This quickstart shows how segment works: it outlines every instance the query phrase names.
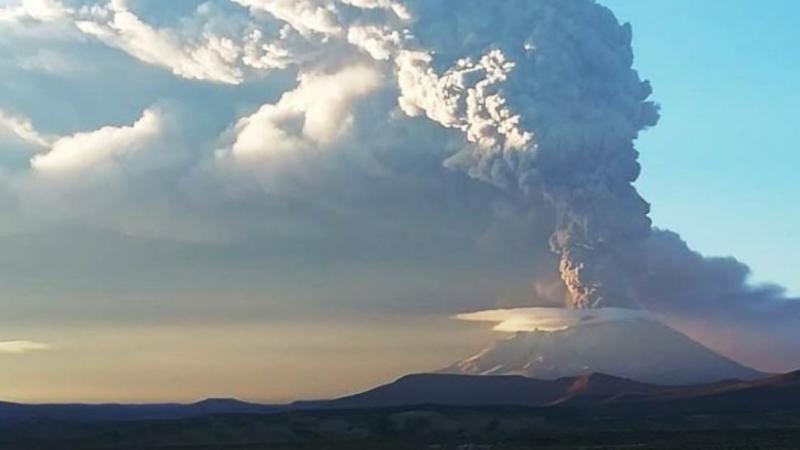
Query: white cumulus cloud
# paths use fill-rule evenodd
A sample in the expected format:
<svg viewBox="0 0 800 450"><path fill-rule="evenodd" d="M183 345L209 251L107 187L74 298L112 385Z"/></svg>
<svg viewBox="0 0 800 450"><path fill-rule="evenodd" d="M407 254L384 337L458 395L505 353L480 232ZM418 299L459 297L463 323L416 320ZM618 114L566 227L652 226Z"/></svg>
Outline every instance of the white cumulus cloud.
<svg viewBox="0 0 800 450"><path fill-rule="evenodd" d="M110 165L122 164L138 152L147 151L163 130L163 116L157 111L148 109L144 111L141 118L129 126L114 127L110 126L89 132L79 133L56 140L48 152L34 157L31 161L32 168L38 172L49 175L72 174L90 170L99 170Z"/></svg>
<svg viewBox="0 0 800 450"><path fill-rule="evenodd" d="M0 5L0 21L13 22L17 22L28 19L43 21L52 21L63 17L69 11L58 0L22 0L18 3L5 6Z"/></svg>
<svg viewBox="0 0 800 450"><path fill-rule="evenodd" d="M0 138L4 135L12 139L20 140L35 147L41 148L48 147L51 143L53 138L44 135L37 131L29 119L0 109Z"/></svg>
<svg viewBox="0 0 800 450"><path fill-rule="evenodd" d="M352 111L354 103L379 87L381 83L381 74L365 66L353 66L331 74L305 74L301 76L298 87L294 90L287 92L277 103L264 105L255 113L240 120L235 128L235 138L229 153L235 158L246 160L283 154L294 151L323 147L333 142L345 132L353 120Z"/></svg>
<svg viewBox="0 0 800 450"><path fill-rule="evenodd" d="M156 28L145 22L127 7L124 1L115 0L102 7L96 7L83 14L78 15L76 26L85 33L95 37L110 46L118 48L144 62L168 68L177 75L190 79L207 80L231 84L239 84L244 76L242 67L245 53L245 46L242 38L237 41L229 37L217 34L207 29L202 29L194 36L180 37L177 31ZM258 44L259 34L249 33L247 37L248 60L264 62L265 56L254 57L255 48Z"/></svg>

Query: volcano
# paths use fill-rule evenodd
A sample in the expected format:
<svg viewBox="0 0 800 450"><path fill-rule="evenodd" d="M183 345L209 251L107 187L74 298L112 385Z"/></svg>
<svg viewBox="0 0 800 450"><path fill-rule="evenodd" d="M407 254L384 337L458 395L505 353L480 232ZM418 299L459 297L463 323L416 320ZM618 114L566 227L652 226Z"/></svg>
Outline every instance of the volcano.
<svg viewBox="0 0 800 450"><path fill-rule="evenodd" d="M551 330L521 331L477 354L442 370L438 373L468 375L516 375L545 380L601 373L643 382L664 385L684 385L716 382L726 380L753 380L768 375L723 356L654 319L638 317L632 319L580 323L561 329Z"/></svg>

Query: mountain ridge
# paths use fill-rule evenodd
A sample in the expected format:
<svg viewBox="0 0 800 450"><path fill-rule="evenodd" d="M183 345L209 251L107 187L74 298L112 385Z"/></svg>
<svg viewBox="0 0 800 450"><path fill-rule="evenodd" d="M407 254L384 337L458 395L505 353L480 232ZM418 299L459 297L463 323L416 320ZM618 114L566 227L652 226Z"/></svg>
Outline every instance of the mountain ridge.
<svg viewBox="0 0 800 450"><path fill-rule="evenodd" d="M514 375L485 376L432 373L406 375L394 381L360 393L335 399L278 405L255 404L232 399L209 399L189 404L172 403L127 405L123 404L47 404L31 405L0 401L0 423L8 424L33 420L51 420L71 422L109 422L155 420L174 420L213 415L259 415L299 411L329 411L423 406L472 407L512 407L598 411L616 410L654 413L703 413L733 411L800 411L800 370L784 374L751 381L733 380L714 383L683 386L657 385L599 373L594 373L551 380L540 380Z"/></svg>

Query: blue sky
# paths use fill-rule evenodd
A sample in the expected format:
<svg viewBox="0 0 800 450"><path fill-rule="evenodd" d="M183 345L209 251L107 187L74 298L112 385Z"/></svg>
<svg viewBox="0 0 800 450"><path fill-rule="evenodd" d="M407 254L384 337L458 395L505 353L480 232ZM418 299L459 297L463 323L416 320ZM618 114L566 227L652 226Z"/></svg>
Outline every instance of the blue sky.
<svg viewBox="0 0 800 450"><path fill-rule="evenodd" d="M800 108L800 50L797 27L800 16L800 3L789 0L763 2L754 0L708 1L675 0L666 2L627 0L602 0L621 20L633 23L636 66L654 85L654 97L663 106L661 123L643 135L639 143L644 171L637 185L652 205L655 224L677 230L697 249L713 255L733 255L751 265L758 280L779 282L800 294L800 270L795 258L800 251L800 180L796 169L800 163L800 128L797 121Z"/></svg>

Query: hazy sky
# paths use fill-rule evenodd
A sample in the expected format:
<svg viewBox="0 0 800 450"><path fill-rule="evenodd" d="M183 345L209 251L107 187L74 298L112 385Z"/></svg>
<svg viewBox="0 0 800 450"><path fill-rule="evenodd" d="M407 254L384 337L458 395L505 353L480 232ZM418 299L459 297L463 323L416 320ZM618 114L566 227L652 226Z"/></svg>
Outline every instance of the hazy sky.
<svg viewBox="0 0 800 450"><path fill-rule="evenodd" d="M187 401L215 395L267 401L322 397L355 391L412 371L437 370L476 351L499 336L482 325L454 321L448 317L464 311L548 303L534 295L533 273L551 275L549 212L520 203L514 194L448 167L451 156L478 139L513 139L513 123L484 110L448 111L442 72L479 90L503 81L504 67L482 57L484 50L514 42L520 52L534 52L537 42L522 35L527 12L513 11L526 1L497 2L489 18L473 4L455 19L426 0L391 1L127 0L0 0L0 209L0 399L24 401ZM633 23L635 67L651 83L663 117L637 140L644 172L636 185L652 206L655 225L679 232L692 248L710 255L733 256L753 267L757 280L778 283L800 293L796 255L800 250L800 182L795 175L800 71L796 25L800 10L797 2L741 0L721 2L604 0L620 21ZM779 289L750 289L746 271L730 260L697 261L697 272L719 277L719 286L690 289L677 306L655 308L676 325L709 345L763 369L780 370L800 366L795 331L796 307L773 335L762 334L775 308L756 302L784 298ZM436 57L406 52L400 27L407 13L423 16L414 32ZM339 17L290 7L300 5L338 5ZM507 104L524 110L523 99L510 97ZM453 35L453 20L471 33ZM469 56L476 61L458 66L456 59ZM491 124L472 128L478 119Z"/></svg>

